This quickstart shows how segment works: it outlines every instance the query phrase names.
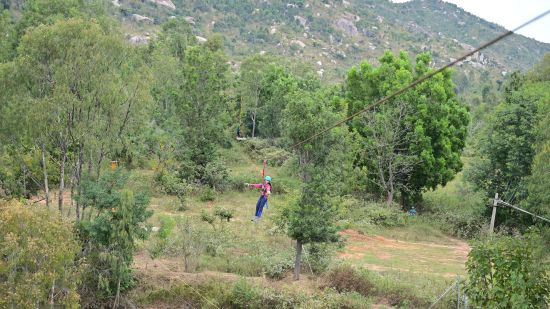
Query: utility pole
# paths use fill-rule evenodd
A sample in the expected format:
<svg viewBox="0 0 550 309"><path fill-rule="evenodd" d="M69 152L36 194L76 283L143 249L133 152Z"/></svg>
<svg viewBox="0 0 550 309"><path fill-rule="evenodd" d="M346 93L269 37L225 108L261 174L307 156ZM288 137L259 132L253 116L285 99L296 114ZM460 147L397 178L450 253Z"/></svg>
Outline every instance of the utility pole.
<svg viewBox="0 0 550 309"><path fill-rule="evenodd" d="M491 219L489 233L492 234L493 234L494 225L495 221L496 213L496 207L497 209L499 199L498 198L498 193L495 193L495 197L493 201L493 206Z"/></svg>

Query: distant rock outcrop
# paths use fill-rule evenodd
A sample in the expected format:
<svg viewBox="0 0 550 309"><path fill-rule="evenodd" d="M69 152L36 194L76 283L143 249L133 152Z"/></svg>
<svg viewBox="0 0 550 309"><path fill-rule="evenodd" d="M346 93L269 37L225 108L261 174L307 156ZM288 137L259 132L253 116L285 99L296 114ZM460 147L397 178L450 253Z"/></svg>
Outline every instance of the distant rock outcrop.
<svg viewBox="0 0 550 309"><path fill-rule="evenodd" d="M299 22L301 26L305 27L307 23L307 19L303 17L299 16L294 16L294 20Z"/></svg>
<svg viewBox="0 0 550 309"><path fill-rule="evenodd" d="M339 18L336 22L336 26L345 33L351 36L355 36L359 34L359 33L353 21L349 20L345 18Z"/></svg>
<svg viewBox="0 0 550 309"><path fill-rule="evenodd" d="M149 43L150 37L149 35L135 35L130 37L129 36L128 40L131 44L138 45L145 45Z"/></svg>
<svg viewBox="0 0 550 309"><path fill-rule="evenodd" d="M305 48L306 46L306 44L299 40L293 40L290 42L292 45L296 45L300 47L301 48Z"/></svg>
<svg viewBox="0 0 550 309"><path fill-rule="evenodd" d="M149 0L149 1L157 4L174 10L177 8L171 0Z"/></svg>
<svg viewBox="0 0 550 309"><path fill-rule="evenodd" d="M132 20L136 21L137 22L143 22L154 23L154 20L151 18L137 14L132 14L131 16Z"/></svg>

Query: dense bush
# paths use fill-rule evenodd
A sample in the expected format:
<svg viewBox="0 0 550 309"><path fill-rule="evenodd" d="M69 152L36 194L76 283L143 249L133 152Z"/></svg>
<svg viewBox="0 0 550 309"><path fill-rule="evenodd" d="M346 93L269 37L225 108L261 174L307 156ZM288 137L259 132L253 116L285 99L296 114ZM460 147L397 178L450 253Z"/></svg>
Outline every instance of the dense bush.
<svg viewBox="0 0 550 309"><path fill-rule="evenodd" d="M389 303L389 305L404 308L427 308L431 303L431 299L426 297L425 293L420 293L410 286L398 283L393 279L389 279L363 269L358 270L348 265L341 265L334 268L326 274L324 279L326 287L334 289L340 292L354 292L367 297L374 297L383 299Z"/></svg>
<svg viewBox="0 0 550 309"><path fill-rule="evenodd" d="M325 277L326 282L326 286L334 289L339 292L357 292L365 296L370 294L374 291L374 286L367 277L357 271L352 267L348 265L341 265L331 270Z"/></svg>
<svg viewBox="0 0 550 309"><path fill-rule="evenodd" d="M543 263L542 248L542 242L538 233L533 231L521 237L504 236L492 237L475 243L469 255L466 267L468 271L469 279L466 289L467 294L474 306L485 308L545 308L550 300L550 269L547 263Z"/></svg>
<svg viewBox="0 0 550 309"><path fill-rule="evenodd" d="M291 157L291 153L280 147L276 146L274 142L266 139L249 139L243 142L246 151L252 159L259 161L267 160L270 165L275 166L280 166L287 160Z"/></svg>
<svg viewBox="0 0 550 309"><path fill-rule="evenodd" d="M187 209L187 205L186 203L187 199L190 194L191 190L191 186L185 180L180 178L174 173L162 170L156 175L155 180L158 185L164 193L177 196L179 203L177 210L182 211Z"/></svg>
<svg viewBox="0 0 550 309"><path fill-rule="evenodd" d="M450 183L447 188L425 193L423 204L423 211L436 222L439 222L442 229L446 232L457 237L470 239L478 236L483 227L487 222L487 218L483 215L486 208L487 200L481 192L472 192L463 188L453 188L456 184ZM456 189L457 192L448 192Z"/></svg>
<svg viewBox="0 0 550 309"><path fill-rule="evenodd" d="M36 308L48 305L54 307L61 305L65 308L77 308L79 303L79 296L76 290L80 277L76 258L80 250L80 246L74 235L70 222L60 220L59 216L45 209L40 209L15 203L7 203L0 201L0 308Z"/></svg>
<svg viewBox="0 0 550 309"><path fill-rule="evenodd" d="M370 203L365 206L365 212L366 218L368 218L373 225L387 227L397 227L405 225L407 216L397 205L393 204L389 206L385 205Z"/></svg>

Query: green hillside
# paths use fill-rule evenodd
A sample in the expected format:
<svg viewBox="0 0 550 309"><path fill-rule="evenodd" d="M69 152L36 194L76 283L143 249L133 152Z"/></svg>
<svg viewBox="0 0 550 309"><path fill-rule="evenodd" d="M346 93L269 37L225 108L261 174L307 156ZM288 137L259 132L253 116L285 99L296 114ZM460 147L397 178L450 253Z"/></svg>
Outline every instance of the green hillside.
<svg viewBox="0 0 550 309"><path fill-rule="evenodd" d="M475 16L452 4L436 0L416 0L400 4L384 0L350 1L266 1L262 0L212 1L173 1L174 8L151 1L120 0L109 9L127 24L132 35L148 33L153 36L157 29L155 25L160 24L173 16L187 16L197 36L208 37L213 31L223 34L228 53L237 61L247 55L264 51L277 55L297 57L320 71L328 80L341 78L347 68L363 60L375 62L384 50L406 50L413 54L428 50L434 54L434 66L440 66L506 31L506 29ZM543 55L550 50L550 45L519 35L514 35L465 62L458 70L466 73L487 70L496 78L502 78L501 73L529 68ZM136 22L132 17L132 13L149 17L154 21Z"/></svg>

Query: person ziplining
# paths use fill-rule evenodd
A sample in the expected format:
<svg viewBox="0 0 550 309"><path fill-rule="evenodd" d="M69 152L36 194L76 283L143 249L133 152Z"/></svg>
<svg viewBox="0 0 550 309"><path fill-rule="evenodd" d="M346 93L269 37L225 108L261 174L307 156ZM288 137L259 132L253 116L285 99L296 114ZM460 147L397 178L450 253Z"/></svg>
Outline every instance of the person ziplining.
<svg viewBox="0 0 550 309"><path fill-rule="evenodd" d="M271 193L272 187L271 183L272 179L270 176L265 176L265 169L267 164L267 160L264 161L263 169L261 173L262 174L263 182L259 184L252 184L244 183L249 188L256 188L261 190L261 194L258 200L256 205L255 214L252 220L253 222L257 222L261 217L263 212L263 207L268 208L268 198Z"/></svg>

